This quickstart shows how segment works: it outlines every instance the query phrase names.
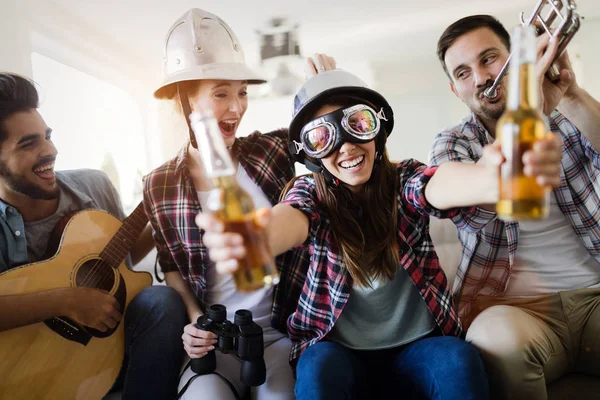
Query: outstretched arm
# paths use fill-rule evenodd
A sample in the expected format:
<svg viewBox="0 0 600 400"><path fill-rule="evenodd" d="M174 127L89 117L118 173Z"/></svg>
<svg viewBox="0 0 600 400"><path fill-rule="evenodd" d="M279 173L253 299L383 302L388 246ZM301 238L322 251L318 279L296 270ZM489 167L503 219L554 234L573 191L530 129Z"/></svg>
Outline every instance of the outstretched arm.
<svg viewBox="0 0 600 400"><path fill-rule="evenodd" d="M470 164L458 162L446 162L439 167L425 188L425 196L428 203L440 210L446 210L452 208L472 206L479 206L494 203L498 200L498 187L499 167L505 161L500 151L500 145L497 141L494 145L487 146L481 159L475 164ZM527 151L523 156L524 170L525 175L535 177L540 185L556 186L560 184L561 138L557 135L551 135L547 139L536 142L531 151Z"/></svg>

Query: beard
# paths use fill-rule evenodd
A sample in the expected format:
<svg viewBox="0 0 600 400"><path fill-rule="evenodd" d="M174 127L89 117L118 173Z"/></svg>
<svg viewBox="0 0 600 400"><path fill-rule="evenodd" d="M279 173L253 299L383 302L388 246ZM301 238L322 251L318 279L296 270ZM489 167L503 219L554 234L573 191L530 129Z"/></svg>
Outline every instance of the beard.
<svg viewBox="0 0 600 400"><path fill-rule="evenodd" d="M47 190L38 185L28 181L23 175L16 174L9 169L7 165L0 161L0 176L6 183L9 188L15 192L29 197L36 200L53 200L59 198L59 188L57 184L52 190Z"/></svg>
<svg viewBox="0 0 600 400"><path fill-rule="evenodd" d="M498 120L502 115L506 107L506 92L503 92L504 96L495 103L491 103L481 98L482 95L486 89L492 86L494 81L490 79L486 82L485 86L479 89L475 95L475 98L467 105L472 112L479 117L491 120ZM506 87L507 78L507 74L502 80L500 84L502 88Z"/></svg>
<svg viewBox="0 0 600 400"><path fill-rule="evenodd" d="M502 100L497 103L493 104L484 104L480 100L480 103L475 107L469 107L477 116L493 120L497 120L501 117L504 112L505 108L505 102L506 101Z"/></svg>

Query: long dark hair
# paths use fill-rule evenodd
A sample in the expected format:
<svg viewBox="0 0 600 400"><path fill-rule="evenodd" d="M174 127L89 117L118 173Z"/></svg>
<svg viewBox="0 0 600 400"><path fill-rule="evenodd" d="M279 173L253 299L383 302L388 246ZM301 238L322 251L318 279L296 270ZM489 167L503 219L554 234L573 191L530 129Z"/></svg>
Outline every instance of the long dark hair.
<svg viewBox="0 0 600 400"><path fill-rule="evenodd" d="M396 168L389 158L384 145L383 149L381 157L374 167L371 177L364 185L361 194L354 194L343 183L338 186L328 185L322 173L313 173L318 198L330 221L337 242L341 250L345 266L355 282L368 288L373 279L382 278L391 280L397 272L399 261L397 238L397 218L398 210ZM343 101L332 99L326 103L336 106L345 107L357 104L356 100L350 101L347 97ZM298 177L289 182L283 192L283 198L293 186ZM387 134L382 128L376 139L385 142ZM318 160L310 159L317 164ZM358 103L366 103L359 100Z"/></svg>

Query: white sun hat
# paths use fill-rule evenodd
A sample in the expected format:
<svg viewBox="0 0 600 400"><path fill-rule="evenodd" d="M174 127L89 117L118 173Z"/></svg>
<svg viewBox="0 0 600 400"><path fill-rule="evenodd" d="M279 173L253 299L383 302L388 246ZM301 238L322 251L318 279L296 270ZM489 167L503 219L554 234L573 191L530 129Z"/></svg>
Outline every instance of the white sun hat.
<svg viewBox="0 0 600 400"><path fill-rule="evenodd" d="M174 84L178 82L209 79L214 80L244 80L251 84L258 84L267 82L247 66L243 50L237 37L231 29L222 19L215 15L200 9L195 8L188 11L172 25L167 34L165 39L163 65L163 81L160 87L154 92L154 97L161 99L172 99L177 92Z"/></svg>

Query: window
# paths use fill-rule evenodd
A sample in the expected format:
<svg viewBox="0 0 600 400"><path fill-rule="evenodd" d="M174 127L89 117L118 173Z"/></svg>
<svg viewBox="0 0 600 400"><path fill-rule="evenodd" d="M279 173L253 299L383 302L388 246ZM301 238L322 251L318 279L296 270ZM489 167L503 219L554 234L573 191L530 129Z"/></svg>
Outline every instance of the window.
<svg viewBox="0 0 600 400"><path fill-rule="evenodd" d="M53 130L53 140L59 152L56 162L56 170L87 168L100 169L107 173L120 194L126 213L132 210L141 199L141 180L142 172L146 172L146 147L142 120L137 103L127 92L115 86L38 53L32 53L33 78L37 82L40 95L40 113L47 123Z"/></svg>

